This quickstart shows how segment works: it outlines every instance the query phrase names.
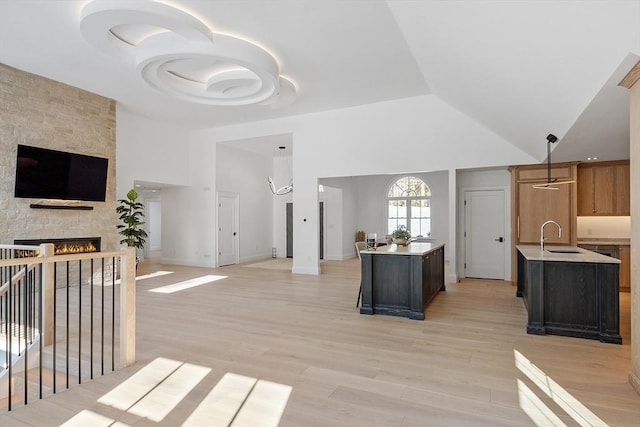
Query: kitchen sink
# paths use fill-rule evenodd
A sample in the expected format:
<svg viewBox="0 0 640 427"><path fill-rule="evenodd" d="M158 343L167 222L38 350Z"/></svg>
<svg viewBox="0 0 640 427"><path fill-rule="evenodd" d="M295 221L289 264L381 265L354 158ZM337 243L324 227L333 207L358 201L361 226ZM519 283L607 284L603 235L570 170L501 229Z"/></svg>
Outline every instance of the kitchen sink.
<svg viewBox="0 0 640 427"><path fill-rule="evenodd" d="M553 253L558 253L577 254L582 252L577 248L571 247L570 247L553 247L549 248L545 248L546 251Z"/></svg>

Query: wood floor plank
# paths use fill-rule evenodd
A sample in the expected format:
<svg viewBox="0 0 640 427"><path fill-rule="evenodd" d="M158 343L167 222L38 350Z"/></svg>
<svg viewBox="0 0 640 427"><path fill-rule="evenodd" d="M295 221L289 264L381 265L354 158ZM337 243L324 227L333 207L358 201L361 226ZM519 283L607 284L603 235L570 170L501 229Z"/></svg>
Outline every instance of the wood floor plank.
<svg viewBox="0 0 640 427"><path fill-rule="evenodd" d="M516 367L515 349L610 427L638 427L640 418L640 397L627 382L630 365L629 294L620 294L622 345L605 344L592 340L554 336L538 336L526 334L527 314L521 299L515 297L515 287L509 282L476 279L447 284L447 291L438 294L427 306L425 321L378 315L361 315L355 306L360 276L358 260L324 261L321 276L294 275L286 271L230 266L214 269L173 266L143 262L138 269L140 275L162 270L172 272L137 281L137 364L71 388L46 399L0 415L0 426L58 426L84 409L132 426L180 426L205 398L221 377L228 371L293 387L279 426L390 426L394 427L435 426L532 426L536 423L520 408L518 381L523 383L561 420L571 426L572 420ZM211 368L211 373L158 424L97 402L99 398L159 357ZM220 280L170 294L153 293L149 290L208 275L228 276Z"/></svg>
<svg viewBox="0 0 640 427"><path fill-rule="evenodd" d="M210 427L225 427L229 426L256 384L257 379L251 377L243 376L231 373L227 373L222 378L182 425L182 427L198 427L207 425Z"/></svg>

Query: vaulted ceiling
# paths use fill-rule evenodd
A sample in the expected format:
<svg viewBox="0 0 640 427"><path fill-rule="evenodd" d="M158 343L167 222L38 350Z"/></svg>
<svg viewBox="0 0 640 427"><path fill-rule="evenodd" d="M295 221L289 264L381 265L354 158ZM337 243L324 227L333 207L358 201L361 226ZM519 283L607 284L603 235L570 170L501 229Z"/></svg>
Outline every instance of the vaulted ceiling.
<svg viewBox="0 0 640 427"><path fill-rule="evenodd" d="M421 95L434 95L541 161L546 157L546 135L553 132L560 140L553 155L555 161L583 160L595 156L602 160L628 158L628 92L616 84L637 61L640 50L640 1L540 1L270 0L177 0L161 2L176 9L143 14L132 13L131 9L148 7L148 1L24 0L0 0L0 62L118 100L122 107L142 115L195 128L204 128L309 113ZM274 97L252 105L212 105L173 95L181 88L156 76L150 84L148 72L142 69L141 51L130 56L114 54L88 35L100 25L118 24L118 18L129 24L136 19L153 21L138 23L173 26L177 35L163 44L157 34L145 41L138 30L116 26L110 35L122 40L137 37L150 53L154 47L185 43L198 52L197 68L188 70L172 56L162 65L174 80L181 76L187 90L197 90L204 64L224 54L215 50L225 43L255 50L262 68L229 72L231 84L210 79L204 82L224 96L235 92L242 94L261 84L253 78L269 68L267 83L277 85ZM89 14L85 8L92 3L103 13ZM197 38L208 34L214 48ZM109 7L120 11L126 14L109 14ZM245 65L243 56L235 61Z"/></svg>

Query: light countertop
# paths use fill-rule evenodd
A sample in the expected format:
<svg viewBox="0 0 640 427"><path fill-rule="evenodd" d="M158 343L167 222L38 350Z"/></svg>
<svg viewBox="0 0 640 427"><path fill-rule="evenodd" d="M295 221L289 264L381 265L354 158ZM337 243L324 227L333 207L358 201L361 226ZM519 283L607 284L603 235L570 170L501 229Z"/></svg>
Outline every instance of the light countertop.
<svg viewBox="0 0 640 427"><path fill-rule="evenodd" d="M577 247L545 245L545 250L541 251L539 245L517 245L516 247L528 261L548 261L571 262L594 263L620 263L620 260L581 248ZM550 250L561 250L559 251L572 250L578 253L558 252L550 252Z"/></svg>
<svg viewBox="0 0 640 427"><path fill-rule="evenodd" d="M406 246L401 246L393 244L377 247L374 251L373 249L360 251L361 254L366 253L380 255L416 255L421 256L427 253L431 252L444 246L444 243L438 242L431 243L419 242L413 242Z"/></svg>
<svg viewBox="0 0 640 427"><path fill-rule="evenodd" d="M603 245L624 246L630 246L630 239L620 238L578 238L577 243L579 245L583 244L588 245Z"/></svg>

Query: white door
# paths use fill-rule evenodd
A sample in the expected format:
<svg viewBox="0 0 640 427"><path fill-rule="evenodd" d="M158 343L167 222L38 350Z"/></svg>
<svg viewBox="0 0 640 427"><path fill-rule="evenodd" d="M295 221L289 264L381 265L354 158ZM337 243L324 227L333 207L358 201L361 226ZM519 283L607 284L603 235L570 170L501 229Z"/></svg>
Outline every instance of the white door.
<svg viewBox="0 0 640 427"><path fill-rule="evenodd" d="M161 206L161 202L158 200L152 200L148 202L148 215L147 215L149 227L149 250L153 252L159 252L161 249L161 213L162 211Z"/></svg>
<svg viewBox="0 0 640 427"><path fill-rule="evenodd" d="M218 266L237 264L239 256L238 245L238 195L218 194Z"/></svg>
<svg viewBox="0 0 640 427"><path fill-rule="evenodd" d="M481 191L465 191L465 277L497 279L505 280L505 253L506 247L505 238L505 204L504 190L485 190Z"/></svg>

